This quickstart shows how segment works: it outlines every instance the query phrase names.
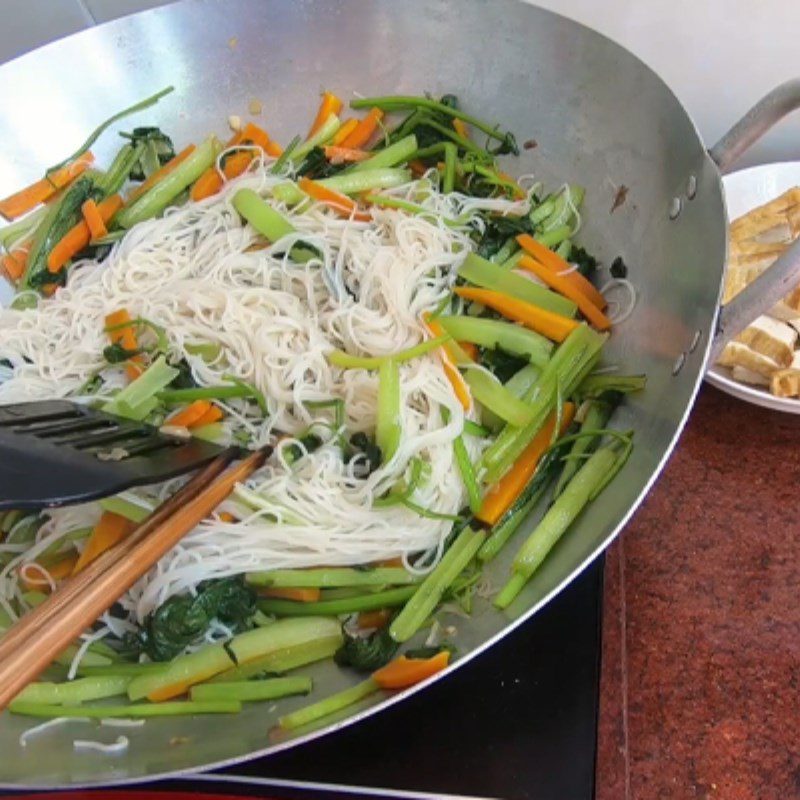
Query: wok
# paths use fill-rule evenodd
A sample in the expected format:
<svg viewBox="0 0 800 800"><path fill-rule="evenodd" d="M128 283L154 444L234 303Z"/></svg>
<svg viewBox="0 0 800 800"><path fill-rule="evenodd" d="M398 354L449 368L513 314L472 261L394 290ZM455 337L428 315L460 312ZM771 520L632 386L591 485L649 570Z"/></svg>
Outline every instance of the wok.
<svg viewBox="0 0 800 800"><path fill-rule="evenodd" d="M458 620L456 669L528 618L560 591L615 538L662 469L691 408L718 325L731 336L761 310L756 292L747 292L718 319L717 308L726 249L726 218L720 173L775 120L800 104L800 82L784 85L767 98L708 153L685 109L659 77L627 51L597 33L555 14L510 0L285 0L197 0L137 15L62 40L0 68L0 138L5 156L0 163L0 185L7 191L40 175L43 164L57 162L102 118L170 83L177 91L136 123L162 122L180 144L222 128L229 113L245 113L251 98L262 100L268 130L283 142L305 128L320 89L371 94L457 93L465 108L515 131L519 142L537 140L508 166L516 172L533 172L549 185L576 182L588 188L582 243L607 263L620 254L638 291L637 310L611 338L607 360L648 376L648 389L623 407L616 425L636 430L636 446L628 465L548 558L507 614L480 603L472 621ZM352 723L405 697L400 695L356 712L304 737L274 743L266 734L277 716L258 703L236 716L153 719L143 728L126 730L131 748L118 756L73 752L74 737L115 738L119 731L92 733L84 722L55 729L21 749L18 735L35 722L6 714L0 720L0 784L7 787L126 782L225 764L286 748ZM760 288L761 308L770 306L798 270L800 251L776 265ZM342 688L354 679L329 663L311 669L318 698ZM511 547L488 571L489 581L500 586L515 548ZM107 134L96 149L101 163L112 155L115 137ZM611 213L620 186L628 187L627 201ZM281 701L282 710L303 704L301 699ZM527 536L535 522L531 518L518 535Z"/></svg>

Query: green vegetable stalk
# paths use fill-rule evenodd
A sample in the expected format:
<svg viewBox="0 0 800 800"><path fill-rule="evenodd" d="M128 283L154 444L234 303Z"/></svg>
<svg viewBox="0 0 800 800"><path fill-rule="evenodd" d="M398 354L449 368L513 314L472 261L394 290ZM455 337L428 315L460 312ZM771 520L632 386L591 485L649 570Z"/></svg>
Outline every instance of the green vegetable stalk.
<svg viewBox="0 0 800 800"><path fill-rule="evenodd" d="M252 680L232 682L221 682L196 685L190 691L190 697L192 701L236 701L243 702L272 700L292 695L309 693L312 688L312 679L307 677L288 677L260 680Z"/></svg>
<svg viewBox="0 0 800 800"><path fill-rule="evenodd" d="M598 449L580 469L553 504L517 554L512 565L512 576L495 599L494 604L503 610L513 601L567 529L588 503L608 481L608 477L619 469L621 454L617 444Z"/></svg>
<svg viewBox="0 0 800 800"><path fill-rule="evenodd" d="M44 718L68 717L98 719L115 718L146 718L168 716L238 713L241 709L241 703L237 701L189 701L120 705L106 705L94 706L90 705L68 706L35 703L23 701L13 701L9 706L9 712L16 714Z"/></svg>
<svg viewBox="0 0 800 800"><path fill-rule="evenodd" d="M373 592L352 597L310 602L298 602L290 600L267 598L260 599L257 606L264 613L282 616L342 615L393 607L403 604L417 591L416 585L410 585L378 592Z"/></svg>
<svg viewBox="0 0 800 800"><path fill-rule="evenodd" d="M321 719L358 702L375 693L379 690L379 685L370 677L361 683L299 710L283 716L279 720L279 727L285 730L293 730Z"/></svg>
<svg viewBox="0 0 800 800"><path fill-rule="evenodd" d="M418 146L416 137L412 134L403 138L391 145L378 151L371 157L354 165L348 172L361 172L395 166L407 162L416 151Z"/></svg>
<svg viewBox="0 0 800 800"><path fill-rule="evenodd" d="M342 368L379 369L384 362L392 360L396 363L402 363L427 354L437 349L452 339L451 335L445 335L423 341L419 344L388 356L366 357L352 355L339 350L333 350L326 355L329 362L334 365Z"/></svg>
<svg viewBox="0 0 800 800"><path fill-rule="evenodd" d="M401 406L399 365L394 359L387 359L380 364L379 372L378 404L375 439L382 454L384 463L389 462L396 452L400 442L402 429L400 419Z"/></svg>
<svg viewBox="0 0 800 800"><path fill-rule="evenodd" d="M301 569L297 570L288 569L246 574L246 580L250 585L266 587L313 587L325 588L336 587L347 587L401 585L415 583L416 577L401 567L376 567L369 569L335 568Z"/></svg>
<svg viewBox="0 0 800 800"><path fill-rule="evenodd" d="M15 698L14 703L28 703L73 706L89 701L111 697L125 694L131 677L107 675L107 676L85 677L63 683L38 682L29 684Z"/></svg>
<svg viewBox="0 0 800 800"><path fill-rule="evenodd" d="M443 595L474 557L486 538L485 531L464 528L436 566L426 577L413 596L393 621L389 630L392 637L399 642L405 642L415 634L438 605Z"/></svg>

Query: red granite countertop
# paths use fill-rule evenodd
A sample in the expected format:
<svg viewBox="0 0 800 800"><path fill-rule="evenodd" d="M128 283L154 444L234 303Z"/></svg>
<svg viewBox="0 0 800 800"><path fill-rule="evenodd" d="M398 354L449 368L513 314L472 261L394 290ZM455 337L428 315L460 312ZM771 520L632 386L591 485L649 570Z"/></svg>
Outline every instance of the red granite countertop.
<svg viewBox="0 0 800 800"><path fill-rule="evenodd" d="M662 476L618 542L610 549L607 561L597 800L631 800L707 798L720 800L786 800L800 797L800 417L755 408L707 387L701 393L684 434Z"/></svg>

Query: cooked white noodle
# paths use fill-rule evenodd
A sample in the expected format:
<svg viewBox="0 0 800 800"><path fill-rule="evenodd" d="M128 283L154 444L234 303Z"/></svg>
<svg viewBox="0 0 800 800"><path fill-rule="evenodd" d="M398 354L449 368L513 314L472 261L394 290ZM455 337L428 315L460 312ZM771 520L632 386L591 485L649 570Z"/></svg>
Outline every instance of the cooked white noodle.
<svg viewBox="0 0 800 800"><path fill-rule="evenodd" d="M269 413L264 419L254 404L238 400L223 401L225 437L244 431L255 446L270 441L277 431L298 436L315 420L333 421L330 409L310 409L306 403L337 398L344 401L346 433L375 430L377 375L374 371L338 369L325 356L334 347L358 354L387 355L414 345L425 338L419 317L446 297L470 243L468 221L479 210L519 214L529 211L529 199L513 201L438 194L429 180L414 181L387 193L419 204L432 213L420 216L374 207L371 222L346 221L320 206L298 211L273 203L293 224L297 232L267 247L250 226L243 224L230 202L234 190L249 186L266 197L283 178L269 174L267 164L256 158L248 173L211 199L168 210L163 217L135 226L101 264L90 259L73 266L66 285L34 311L0 311L0 358L11 362L13 375L0 384L0 403L76 395L101 369L103 384L95 397L108 397L128 382L123 371L104 364L104 316L122 308L165 328L171 360L186 359L199 386L223 385L231 376L253 383L266 397ZM431 473L415 492L414 503L443 514L456 514L466 499L453 456L452 441L462 431L464 414L446 378L436 352L402 364L402 438L396 455L364 480L354 477L355 464L346 464L334 437L292 467L275 458L219 508L236 516L235 523L215 515L198 526L123 597L120 605L138 622L171 595L193 589L202 581L254 570L357 564L400 556L412 571L428 571L439 559L451 522L423 517L401 505L373 509L372 503L405 475L414 459L425 461ZM20 597L16 570L72 531L95 524L100 510L94 504L49 512L32 548L14 555L0 575L0 602ZM290 261L286 254L294 241L313 246L321 255L302 266ZM135 492L146 505L161 501L176 487L174 483ZM194 343L218 344L220 355L209 363L186 349ZM482 442L467 436L469 452L477 459ZM71 667L73 673L93 637L87 638Z"/></svg>

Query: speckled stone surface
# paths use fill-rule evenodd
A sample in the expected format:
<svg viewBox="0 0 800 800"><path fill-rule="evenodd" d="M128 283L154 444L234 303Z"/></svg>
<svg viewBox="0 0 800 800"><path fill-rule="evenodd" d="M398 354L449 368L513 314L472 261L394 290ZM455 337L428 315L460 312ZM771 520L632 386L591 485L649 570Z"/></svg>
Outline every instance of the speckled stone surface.
<svg viewBox="0 0 800 800"><path fill-rule="evenodd" d="M596 800L631 800L713 798L720 800L789 800L800 797L800 417L754 408L710 388L703 389L686 430L663 475L619 541L610 549L606 569L606 599Z"/></svg>

